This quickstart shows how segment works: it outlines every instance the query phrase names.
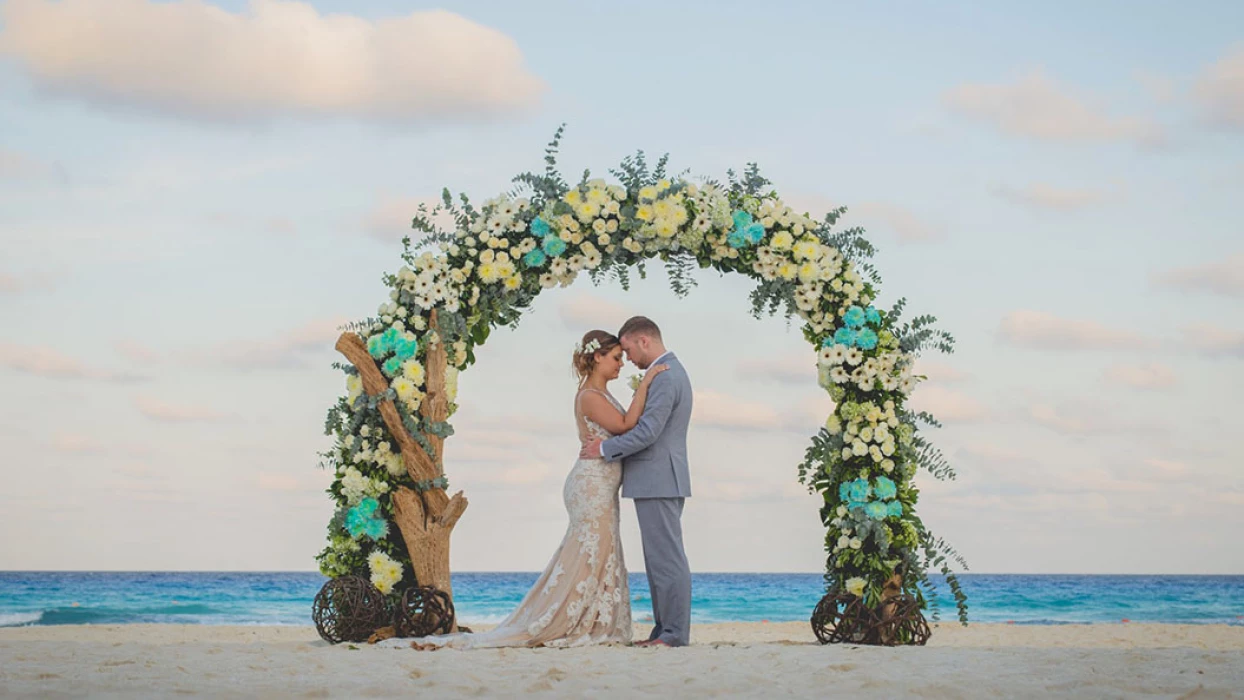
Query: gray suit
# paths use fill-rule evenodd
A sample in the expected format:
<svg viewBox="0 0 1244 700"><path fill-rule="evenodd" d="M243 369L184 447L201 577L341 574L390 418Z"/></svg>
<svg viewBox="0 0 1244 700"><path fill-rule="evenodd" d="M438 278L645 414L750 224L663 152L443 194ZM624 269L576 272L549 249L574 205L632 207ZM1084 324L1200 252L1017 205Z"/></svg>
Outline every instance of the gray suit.
<svg viewBox="0 0 1244 700"><path fill-rule="evenodd" d="M687 645L690 637L691 575L683 544L680 520L685 498L691 495L686 442L693 401L690 379L675 355L667 353L653 364L667 364L670 368L655 377L650 385L644 410L637 425L626 433L604 441L601 447L603 457L609 461L622 461L622 497L634 499L641 534L646 570L653 604L654 626L650 639L659 639L673 646Z"/></svg>

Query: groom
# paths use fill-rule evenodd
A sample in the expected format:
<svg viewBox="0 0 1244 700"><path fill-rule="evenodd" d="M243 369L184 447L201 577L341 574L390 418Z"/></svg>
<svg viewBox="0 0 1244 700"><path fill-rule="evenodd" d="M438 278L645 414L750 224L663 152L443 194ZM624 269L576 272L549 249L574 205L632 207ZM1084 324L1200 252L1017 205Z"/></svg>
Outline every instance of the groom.
<svg viewBox="0 0 1244 700"><path fill-rule="evenodd" d="M663 364L670 368L654 377L649 387L646 405L637 425L627 433L603 441L595 440L584 446L581 456L622 462L622 497L634 499L641 535L645 564L652 600L655 626L649 639L636 646L686 646L690 638L691 575L683 544L680 520L685 499L691 495L686 442L692 407L692 389L687 373L675 355L665 349L659 327L647 318L639 316L627 320L618 333L620 344L630 361L641 369Z"/></svg>

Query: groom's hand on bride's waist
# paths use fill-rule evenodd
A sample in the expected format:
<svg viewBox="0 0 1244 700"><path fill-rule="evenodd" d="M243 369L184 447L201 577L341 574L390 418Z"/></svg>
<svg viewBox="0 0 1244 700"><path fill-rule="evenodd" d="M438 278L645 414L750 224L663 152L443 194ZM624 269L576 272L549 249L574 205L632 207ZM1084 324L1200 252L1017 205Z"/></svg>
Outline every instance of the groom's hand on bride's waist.
<svg viewBox="0 0 1244 700"><path fill-rule="evenodd" d="M594 439L583 446L580 453L580 457L586 459L596 459L603 458L603 455L601 445L603 441L599 439Z"/></svg>

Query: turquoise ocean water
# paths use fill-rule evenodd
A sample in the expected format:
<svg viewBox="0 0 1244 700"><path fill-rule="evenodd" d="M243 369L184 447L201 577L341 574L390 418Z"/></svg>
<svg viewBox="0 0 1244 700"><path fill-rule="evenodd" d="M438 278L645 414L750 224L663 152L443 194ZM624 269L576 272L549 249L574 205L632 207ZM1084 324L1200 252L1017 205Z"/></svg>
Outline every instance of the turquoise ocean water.
<svg viewBox="0 0 1244 700"><path fill-rule="evenodd" d="M0 626L79 624L154 623L310 625L311 602L325 579L317 573L145 572L0 572ZM960 577L970 598L970 616L973 621L1036 624L1145 622L1244 624L1244 576L1094 575L1000 575L968 574ZM820 574L702 574L693 574L693 621L700 623L732 621L807 621L824 588ZM516 605L538 574L532 573L455 573L454 588L460 618L466 623L497 623ZM647 619L651 610L645 576L633 573L630 583L635 620ZM943 595L942 619L954 620L953 598Z"/></svg>

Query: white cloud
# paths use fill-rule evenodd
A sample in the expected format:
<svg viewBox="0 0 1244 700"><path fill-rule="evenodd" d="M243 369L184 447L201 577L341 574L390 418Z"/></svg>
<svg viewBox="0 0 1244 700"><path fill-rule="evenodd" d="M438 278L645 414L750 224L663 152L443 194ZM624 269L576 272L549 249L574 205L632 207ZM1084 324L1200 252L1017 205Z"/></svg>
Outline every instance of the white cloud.
<svg viewBox="0 0 1244 700"><path fill-rule="evenodd" d="M817 362L815 353L808 352L778 356L746 359L742 360L737 364L737 375L742 378L808 386L814 384L817 378Z"/></svg>
<svg viewBox="0 0 1244 700"><path fill-rule="evenodd" d="M1169 389L1177 384L1177 379L1173 370L1168 366L1156 363L1152 363L1145 365L1116 365L1106 368L1102 376L1108 383L1142 389Z"/></svg>
<svg viewBox="0 0 1244 700"><path fill-rule="evenodd" d="M517 44L505 34L444 10L417 11L405 16L371 20L345 14L322 14L309 3L283 0L254 0L238 15L202 1L97 0L10 0L0 10L0 51L18 60L41 86L94 102L135 104L168 113L223 119L246 119L281 114L360 117L404 122L493 116L534 106L545 87L527 70Z"/></svg>
<svg viewBox="0 0 1244 700"><path fill-rule="evenodd" d="M241 370L295 368L304 366L307 355L314 352L331 350L340 334L340 327L348 321L344 318L327 318L313 320L290 330L276 333L264 339L227 343L205 351L195 353L193 357L203 364L218 365Z"/></svg>
<svg viewBox="0 0 1244 700"><path fill-rule="evenodd" d="M961 383L971 378L969 374L949 364L920 357L916 362L914 369L915 375L922 375L927 377L926 381L941 384Z"/></svg>
<svg viewBox="0 0 1244 700"><path fill-rule="evenodd" d="M1225 329L1210 324L1202 323L1185 327L1183 336L1185 343L1204 354L1214 357L1222 356L1244 358L1244 332Z"/></svg>
<svg viewBox="0 0 1244 700"><path fill-rule="evenodd" d="M399 242L404 236L410 236L414 241L423 235L412 228L412 221L422 204L430 211L443 202L441 199L428 197L411 197L380 195L373 207L365 216L362 223L363 228L367 235L377 240L388 243ZM455 222L450 212L441 211L432 217L432 222L444 231L453 231L457 228Z"/></svg>
<svg viewBox="0 0 1244 700"><path fill-rule="evenodd" d="M908 210L900 206L884 202L872 201L850 206L848 214L858 214L864 219L878 222L893 231L899 241L912 243L937 241L945 238L945 232L937 226L921 219Z"/></svg>
<svg viewBox="0 0 1244 700"><path fill-rule="evenodd" d="M5 366L18 371L49 378L94 380L98 381L125 382L140 381L142 377L134 374L112 371L88 366L51 348L35 346L22 346L0 343L0 366Z"/></svg>
<svg viewBox="0 0 1244 700"><path fill-rule="evenodd" d="M1006 314L1000 325L999 335L1002 339L1016 346L1050 350L1125 349L1141 348L1150 345L1149 341L1134 333L1108 328L1096 322L1061 318L1047 312L1020 310Z"/></svg>
<svg viewBox="0 0 1244 700"><path fill-rule="evenodd" d="M134 362L145 366L150 365L157 364L163 361L163 356L159 353L143 345L130 341L120 341L116 343L115 348L119 354Z"/></svg>
<svg viewBox="0 0 1244 700"><path fill-rule="evenodd" d="M16 277L0 272L0 294L19 294L22 290L22 285Z"/></svg>
<svg viewBox="0 0 1244 700"><path fill-rule="evenodd" d="M254 485L261 490L268 491L296 491L311 490L312 486L308 484L304 484L302 480L290 474L267 472L260 472L254 476Z"/></svg>
<svg viewBox="0 0 1244 700"><path fill-rule="evenodd" d="M981 420L987 415L987 409L980 401L966 393L935 385L924 384L917 387L910 399L909 406L918 411L926 411L941 422L973 422Z"/></svg>
<svg viewBox="0 0 1244 700"><path fill-rule="evenodd" d="M592 329L600 329L615 333L627 319L634 315L630 309L616 302L583 293L575 293L572 297L561 304L558 311L565 327L576 332L586 332Z"/></svg>
<svg viewBox="0 0 1244 700"><path fill-rule="evenodd" d="M998 195L1012 202L1034 209L1067 212L1083 209L1101 203L1105 198L1105 194L1098 190L1061 188L1041 183L1032 183L1022 188L1000 187L997 191Z"/></svg>
<svg viewBox="0 0 1244 700"><path fill-rule="evenodd" d="M153 452L149 445L105 443L87 435L76 433L67 433L63 432L55 435L49 445L54 450L65 454L86 455L102 455L132 457L149 457Z"/></svg>
<svg viewBox="0 0 1244 700"><path fill-rule="evenodd" d="M1156 282L1163 285L1187 291L1198 291L1219 294L1224 296L1244 298L1244 253L1236 253L1213 262L1197 265L1178 267L1154 276Z"/></svg>
<svg viewBox="0 0 1244 700"><path fill-rule="evenodd" d="M762 431L782 428L782 421L778 411L768 404L740 399L716 391L694 391L692 423L696 428L716 428L726 430Z"/></svg>
<svg viewBox="0 0 1244 700"><path fill-rule="evenodd" d="M268 232L280 235L290 235L297 232L297 226L291 219L283 217L270 217L264 223L264 227Z"/></svg>
<svg viewBox="0 0 1244 700"><path fill-rule="evenodd" d="M54 450L64 453L77 454L98 454L104 452L104 447L96 441L84 435L63 433L55 436L51 445Z"/></svg>
<svg viewBox="0 0 1244 700"><path fill-rule="evenodd" d="M1229 128L1244 129L1244 44L1234 48L1207 69L1198 81L1194 89L1194 96L1204 109L1211 122Z"/></svg>
<svg viewBox="0 0 1244 700"><path fill-rule="evenodd" d="M1154 436L1168 432L1165 426L1133 420L1119 415L1117 407L1110 407L1094 401L1072 401L1056 405L1045 402L1038 402L1029 407L1029 417L1035 422L1058 433L1075 436L1082 436L1120 434Z"/></svg>
<svg viewBox="0 0 1244 700"><path fill-rule="evenodd" d="M964 84L949 90L944 96L944 102L953 111L988 124L1006 134L1060 142L1129 141L1142 145L1160 144L1163 138L1162 128L1148 120L1134 117L1118 117L1105 114L1099 107L1072 93L1051 79L1041 70L1035 70L1016 82L1008 84Z"/></svg>
<svg viewBox="0 0 1244 700"><path fill-rule="evenodd" d="M1178 88L1175 80L1169 76L1147 72L1138 72L1135 77L1137 81L1153 100L1161 104L1168 104L1174 101L1178 95Z"/></svg>
<svg viewBox="0 0 1244 700"><path fill-rule="evenodd" d="M226 415L208 407L200 405L183 403L179 404L166 402L149 396L138 396L134 398L134 406L145 416L154 420L165 422L212 422L224 419Z"/></svg>
<svg viewBox="0 0 1244 700"><path fill-rule="evenodd" d="M47 164L34 159L21 153L0 147L0 179L24 180L44 176L50 173L54 169Z"/></svg>

